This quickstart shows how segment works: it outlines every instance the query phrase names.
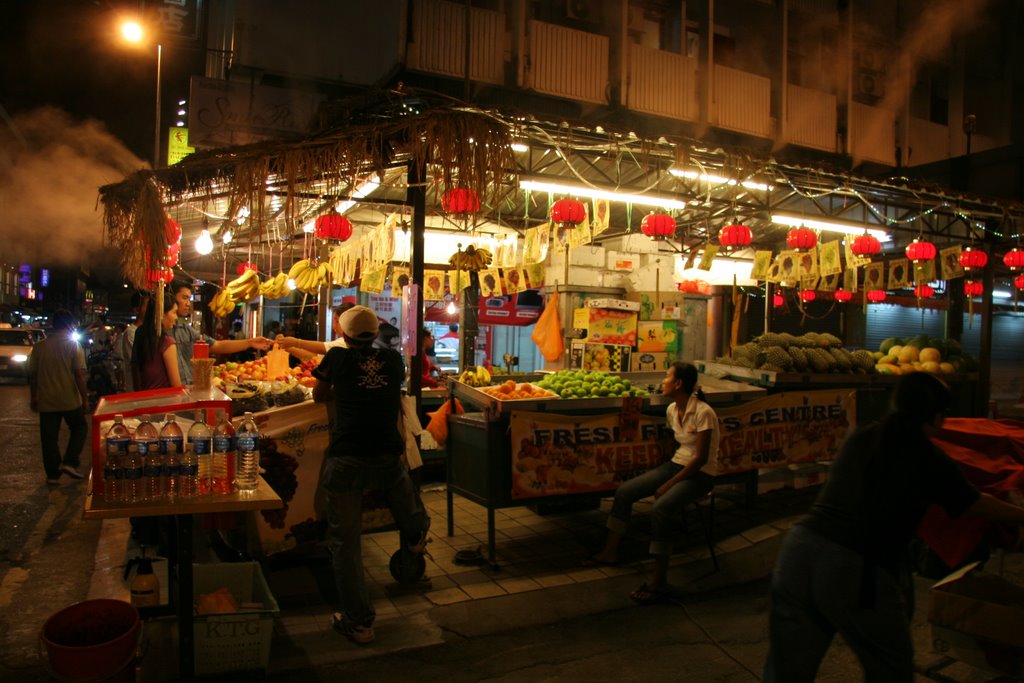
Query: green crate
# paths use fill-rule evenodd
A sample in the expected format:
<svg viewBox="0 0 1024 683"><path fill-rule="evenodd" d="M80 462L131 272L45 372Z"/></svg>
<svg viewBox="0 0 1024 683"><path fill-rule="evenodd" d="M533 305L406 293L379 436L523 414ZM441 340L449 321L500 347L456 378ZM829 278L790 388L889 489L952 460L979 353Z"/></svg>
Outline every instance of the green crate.
<svg viewBox="0 0 1024 683"><path fill-rule="evenodd" d="M195 673L201 676L227 672L265 670L268 666L275 618L280 612L278 605L267 584L259 564L255 562L242 563L194 564L194 602L201 594L213 592L223 587L229 589L238 603L263 603L263 609L245 609L229 614L196 615L194 619L195 657Z"/></svg>

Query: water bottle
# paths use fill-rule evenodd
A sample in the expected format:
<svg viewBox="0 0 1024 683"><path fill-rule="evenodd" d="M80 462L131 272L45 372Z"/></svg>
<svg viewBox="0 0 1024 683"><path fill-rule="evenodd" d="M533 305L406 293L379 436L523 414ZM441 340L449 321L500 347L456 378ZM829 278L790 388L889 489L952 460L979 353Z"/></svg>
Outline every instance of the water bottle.
<svg viewBox="0 0 1024 683"><path fill-rule="evenodd" d="M168 413L165 417L165 423L159 433L159 447L161 455L166 455L168 451L168 445L173 444L177 446L177 453L182 453L184 449L184 435L181 428L176 421L176 415L172 413Z"/></svg>
<svg viewBox="0 0 1024 683"><path fill-rule="evenodd" d="M163 466L159 451L159 433L156 427L151 421L149 415L143 415L134 435L134 441L143 463L142 484L142 495L144 500L151 501L158 501L162 496L162 474Z"/></svg>
<svg viewBox="0 0 1024 683"><path fill-rule="evenodd" d="M202 496L211 492L212 432L205 421L205 412L198 409L195 413L195 421L188 431L187 439L188 447L196 458L198 469L198 484L199 492Z"/></svg>
<svg viewBox="0 0 1024 683"><path fill-rule="evenodd" d="M255 491L257 487L259 464L259 434L252 412L246 412L236 435L237 463L237 472L235 483L238 490L244 492Z"/></svg>
<svg viewBox="0 0 1024 683"><path fill-rule="evenodd" d="M123 415L117 414L114 418L114 423L105 435L107 458L107 463L104 468L104 490L107 502L121 502L124 498L123 476L124 472L124 460L127 454L127 450L132 441L132 433L124 423ZM112 469L109 476L116 477L120 476L120 480L108 480L108 464ZM108 484L116 488L113 493L106 491Z"/></svg>
<svg viewBox="0 0 1024 683"><path fill-rule="evenodd" d="M236 456L236 443L235 430L222 409L218 414L218 422L213 433L212 464L212 489L214 493L225 494L233 492L233 483L235 478Z"/></svg>
<svg viewBox="0 0 1024 683"><path fill-rule="evenodd" d="M136 444L133 443L128 446L123 469L124 491L124 501L128 503L135 503L144 500L143 495L142 483L143 473L143 461Z"/></svg>
<svg viewBox="0 0 1024 683"><path fill-rule="evenodd" d="M178 474L177 493L178 497L184 499L193 498L199 495L199 469L198 462L194 453L191 448L186 448L181 456L178 469Z"/></svg>
<svg viewBox="0 0 1024 683"><path fill-rule="evenodd" d="M162 475L164 490L164 499L173 500L179 495L179 478L181 459L177 443L170 442L167 446L167 451L163 458L163 464Z"/></svg>
<svg viewBox="0 0 1024 683"><path fill-rule="evenodd" d="M124 458L116 441L112 442L108 440L106 444L107 448L106 457L103 470L103 476L104 496L107 503L119 503L123 501L123 477L124 473L123 462Z"/></svg>

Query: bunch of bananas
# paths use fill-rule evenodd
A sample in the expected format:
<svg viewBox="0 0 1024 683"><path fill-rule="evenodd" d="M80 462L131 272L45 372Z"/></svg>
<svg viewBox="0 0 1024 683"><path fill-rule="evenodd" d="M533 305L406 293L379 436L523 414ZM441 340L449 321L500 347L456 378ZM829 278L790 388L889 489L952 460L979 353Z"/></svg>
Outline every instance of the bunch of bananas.
<svg viewBox="0 0 1024 683"><path fill-rule="evenodd" d="M208 305L210 311L218 318L223 318L229 315L234 309L236 302L231 299L229 291L226 287L220 290L213 298Z"/></svg>
<svg viewBox="0 0 1024 683"><path fill-rule="evenodd" d="M482 366L476 366L475 369L466 369L457 377L458 381L469 386L480 387L488 386L492 383L492 378L488 370Z"/></svg>
<svg viewBox="0 0 1024 683"><path fill-rule="evenodd" d="M489 250L482 248L477 248L470 244L465 251L458 251L451 256L449 260L450 266L458 270L476 272L486 269L493 262L493 257Z"/></svg>
<svg viewBox="0 0 1024 683"><path fill-rule="evenodd" d="M236 303L247 301L257 296L260 292L260 282L258 272L247 268L241 275L227 284L225 288L232 301Z"/></svg>
<svg viewBox="0 0 1024 683"><path fill-rule="evenodd" d="M291 290L287 287L288 277L287 273L281 271L275 276L266 280L260 286L259 293L267 299L279 299L288 295Z"/></svg>
<svg viewBox="0 0 1024 683"><path fill-rule="evenodd" d="M322 262L317 263L307 259L303 259L293 264L286 277L295 281L296 289L304 293L313 295L317 294L319 289L332 281L332 273L327 264Z"/></svg>

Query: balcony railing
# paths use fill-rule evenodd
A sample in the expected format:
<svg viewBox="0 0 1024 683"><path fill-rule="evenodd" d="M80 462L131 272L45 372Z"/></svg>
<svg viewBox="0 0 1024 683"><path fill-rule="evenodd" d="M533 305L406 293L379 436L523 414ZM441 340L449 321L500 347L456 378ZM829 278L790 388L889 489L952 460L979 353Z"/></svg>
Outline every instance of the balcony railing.
<svg viewBox="0 0 1024 683"><path fill-rule="evenodd" d="M889 165L895 165L895 147L896 143L895 126L895 113L890 110L852 102L850 114L850 154L856 163L860 161L872 161Z"/></svg>
<svg viewBox="0 0 1024 683"><path fill-rule="evenodd" d="M420 0L411 4L412 18L411 34L407 50L407 64L410 69L460 78L465 76L466 37L465 24L466 5L444 0ZM504 58L505 42L504 17L500 12L472 7L470 11L470 78L475 81L502 85L504 79Z"/></svg>
<svg viewBox="0 0 1024 683"><path fill-rule="evenodd" d="M683 55L633 44L630 51L629 80L625 103L628 109L677 119L695 120L698 115L696 92L697 60Z"/></svg>
<svg viewBox="0 0 1024 683"><path fill-rule="evenodd" d="M836 152L837 115L836 95L790 84L787 93L786 132L786 142L829 152Z"/></svg>
<svg viewBox="0 0 1024 683"><path fill-rule="evenodd" d="M772 137L774 133L772 118L770 114L771 79L720 65L715 65L711 114L711 123L721 128L762 137Z"/></svg>
<svg viewBox="0 0 1024 683"><path fill-rule="evenodd" d="M524 86L538 92L559 97L606 105L608 99L609 71L609 42L608 37L538 21L532 19L528 24L529 40L529 57Z"/></svg>

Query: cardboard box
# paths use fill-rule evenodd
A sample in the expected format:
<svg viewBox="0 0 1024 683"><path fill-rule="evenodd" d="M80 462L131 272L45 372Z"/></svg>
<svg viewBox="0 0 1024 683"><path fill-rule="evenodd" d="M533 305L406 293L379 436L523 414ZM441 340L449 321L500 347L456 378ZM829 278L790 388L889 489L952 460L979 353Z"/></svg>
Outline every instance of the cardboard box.
<svg viewBox="0 0 1024 683"><path fill-rule="evenodd" d="M590 371L602 371L616 373L627 372L630 367L630 361L632 349L628 346L589 343L581 341L573 341L570 345L569 365L571 369Z"/></svg>
<svg viewBox="0 0 1024 683"><path fill-rule="evenodd" d="M1024 598L1024 587L998 576L979 571L980 563L975 562L956 571L932 586L928 619L932 625L935 650L943 651L952 650L958 659L975 666L991 668L1013 676L1020 676L1024 670Z"/></svg>
<svg viewBox="0 0 1024 683"><path fill-rule="evenodd" d="M678 322L673 320L638 321L637 338L637 352L661 352L678 353L679 346Z"/></svg>
<svg viewBox="0 0 1024 683"><path fill-rule="evenodd" d="M606 268L611 271L631 272L639 266L639 257L636 255L618 251L608 251L606 255Z"/></svg>
<svg viewBox="0 0 1024 683"><path fill-rule="evenodd" d="M675 357L667 353L651 353L649 352L639 353L632 354L630 366L632 372L639 372L662 371L666 370Z"/></svg>
<svg viewBox="0 0 1024 683"><path fill-rule="evenodd" d="M789 488L800 489L823 484L827 478L828 470L826 466L816 463L804 463L791 465L786 468L788 472L786 484Z"/></svg>
<svg viewBox="0 0 1024 683"><path fill-rule="evenodd" d="M609 309L634 312L638 312L640 308L639 302L631 301L623 299L600 298L596 299L591 299L587 300L587 306L590 308Z"/></svg>
<svg viewBox="0 0 1024 683"><path fill-rule="evenodd" d="M603 308L583 308L574 310L573 317L573 328L587 331L585 339L590 343L621 345L633 347L637 344L637 313Z"/></svg>
<svg viewBox="0 0 1024 683"><path fill-rule="evenodd" d="M661 318L667 320L679 320L682 316L682 305L678 302L663 302L660 303L661 309Z"/></svg>

